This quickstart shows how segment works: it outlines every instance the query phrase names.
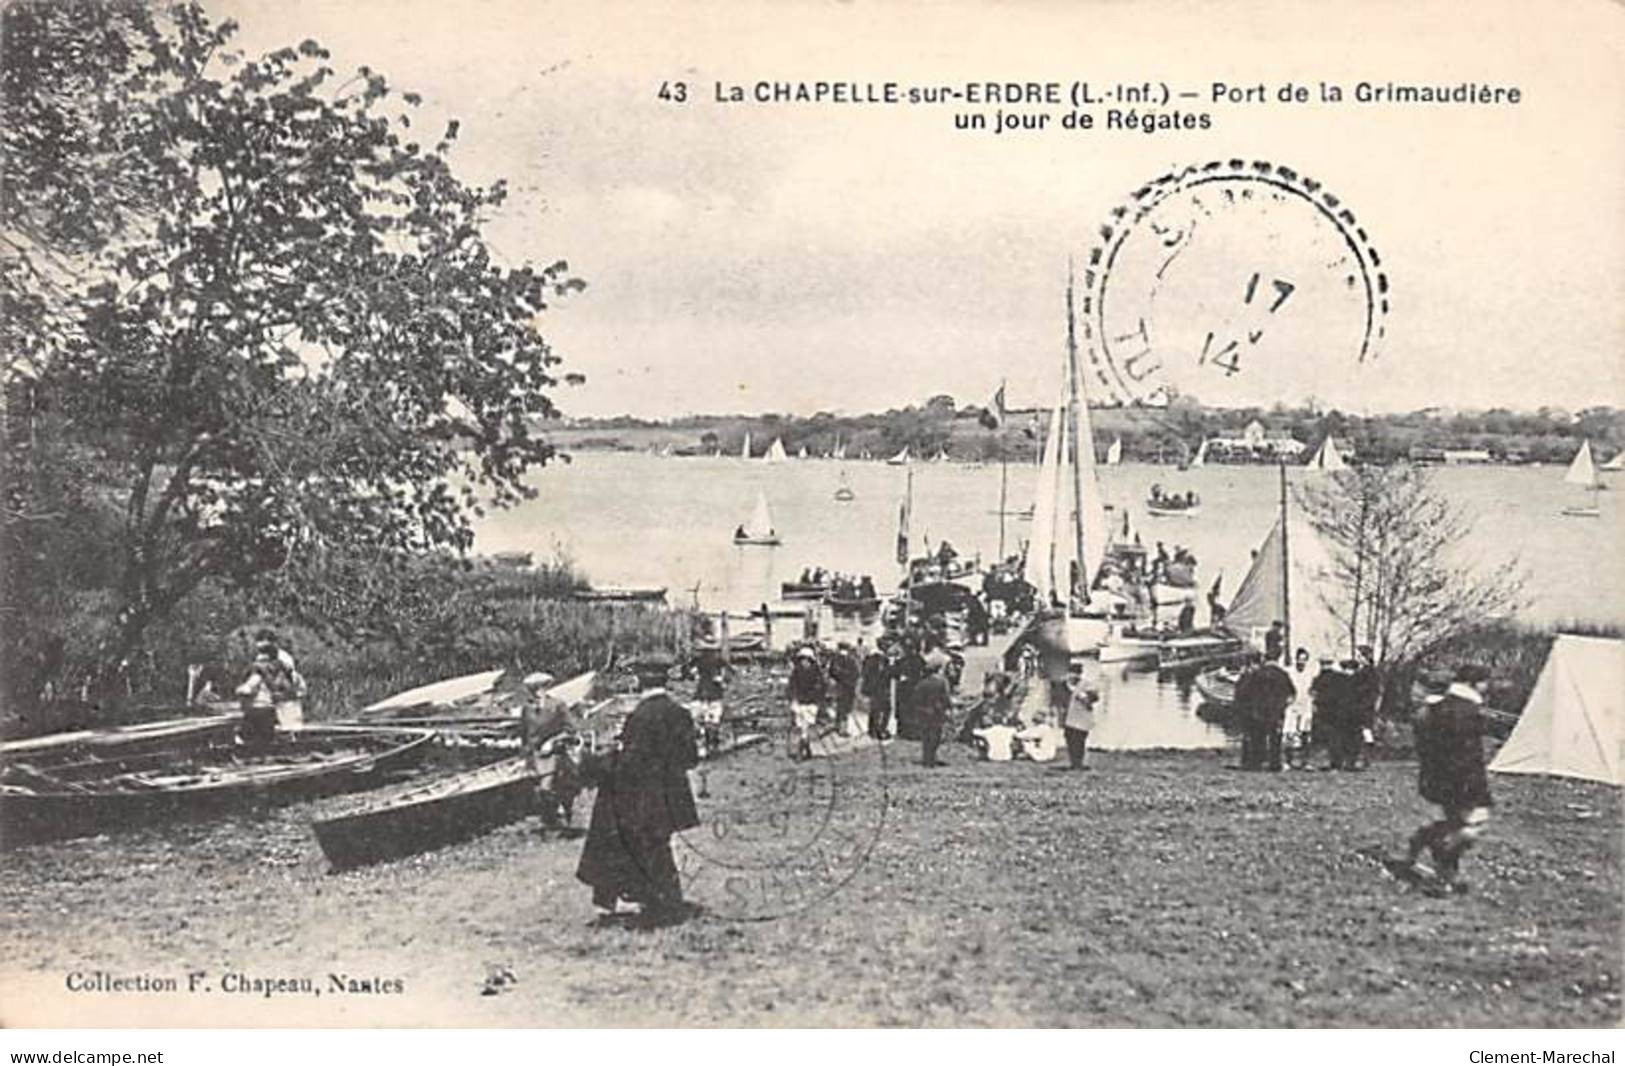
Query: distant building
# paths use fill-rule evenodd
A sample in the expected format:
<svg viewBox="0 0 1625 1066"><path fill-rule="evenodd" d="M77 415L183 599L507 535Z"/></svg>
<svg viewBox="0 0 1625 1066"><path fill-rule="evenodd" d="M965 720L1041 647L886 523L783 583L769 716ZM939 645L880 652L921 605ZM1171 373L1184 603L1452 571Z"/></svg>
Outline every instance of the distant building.
<svg viewBox="0 0 1625 1066"><path fill-rule="evenodd" d="M1485 449L1446 449L1443 453L1445 465L1460 465L1489 463L1493 461L1493 456Z"/></svg>
<svg viewBox="0 0 1625 1066"><path fill-rule="evenodd" d="M1457 465L1487 464L1495 461L1493 456L1488 450L1480 449L1442 448L1434 446L1413 445L1408 451L1410 462L1424 464Z"/></svg>
<svg viewBox="0 0 1625 1066"><path fill-rule="evenodd" d="M1306 446L1292 437L1283 435L1272 436L1263 424L1256 419L1248 423L1240 437L1216 437L1209 440L1208 456L1223 462L1271 461L1280 458L1292 460L1301 457L1306 450Z"/></svg>

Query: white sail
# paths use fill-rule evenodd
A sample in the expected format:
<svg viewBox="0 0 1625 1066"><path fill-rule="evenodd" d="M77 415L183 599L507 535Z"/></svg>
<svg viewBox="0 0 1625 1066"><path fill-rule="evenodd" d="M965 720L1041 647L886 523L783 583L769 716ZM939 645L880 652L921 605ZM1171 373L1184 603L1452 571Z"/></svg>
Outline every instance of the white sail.
<svg viewBox="0 0 1625 1066"><path fill-rule="evenodd" d="M1103 496L1096 468L1093 437L1086 386L1080 372L1078 377L1077 416L1078 448L1082 494L1077 520L1081 523L1083 538L1083 572L1080 577L1083 587L1088 590L1104 559L1109 531Z"/></svg>
<svg viewBox="0 0 1625 1066"><path fill-rule="evenodd" d="M1266 632L1276 619L1288 622L1291 646L1307 648L1314 659L1324 655L1339 659L1349 655L1348 629L1335 617L1323 592L1338 585L1333 579L1330 558L1322 541L1307 522L1296 518L1289 519L1287 551L1289 563L1285 576L1282 571L1282 521L1278 517L1256 554L1225 615L1225 625L1262 650Z"/></svg>
<svg viewBox="0 0 1625 1066"><path fill-rule="evenodd" d="M903 465L907 463L909 459L909 450L906 445L895 455L887 460L888 464L893 465Z"/></svg>
<svg viewBox="0 0 1625 1066"><path fill-rule="evenodd" d="M751 457L751 437L749 431L747 431L744 438L741 454L741 458L748 459Z"/></svg>
<svg viewBox="0 0 1625 1066"><path fill-rule="evenodd" d="M1057 488L1058 484L1061 428L1064 424L1063 407L1059 404L1052 410L1041 456L1041 463L1034 503L1032 533L1027 550L1023 579L1037 590L1037 599L1040 605L1048 604L1054 591L1053 564Z"/></svg>
<svg viewBox="0 0 1625 1066"><path fill-rule="evenodd" d="M846 455L846 447L845 442L837 438L831 454L834 459L844 459Z"/></svg>
<svg viewBox="0 0 1625 1066"><path fill-rule="evenodd" d="M1122 449L1122 442L1120 437L1115 437L1107 452L1105 460L1105 464L1111 466L1119 465L1121 463Z"/></svg>
<svg viewBox="0 0 1625 1066"><path fill-rule="evenodd" d="M773 522L765 494L759 493L756 502L754 510L745 531L751 538L758 539L768 538L774 534Z"/></svg>
<svg viewBox="0 0 1625 1066"><path fill-rule="evenodd" d="M1209 442L1207 438L1203 438L1195 455L1189 464L1191 468L1202 467L1205 463L1205 456L1208 448Z"/></svg>
<svg viewBox="0 0 1625 1066"><path fill-rule="evenodd" d="M1321 446L1308 462L1308 468L1322 472L1334 472L1347 469L1347 465L1338 451L1332 438L1329 433L1324 439Z"/></svg>
<svg viewBox="0 0 1625 1066"><path fill-rule="evenodd" d="M1565 483L1579 485L1589 488L1594 487L1599 483L1588 440L1586 440L1572 462L1564 478Z"/></svg>
<svg viewBox="0 0 1625 1066"><path fill-rule="evenodd" d="M775 438L766 453L764 454L763 461L771 463L783 462L787 458L787 454L779 438Z"/></svg>
<svg viewBox="0 0 1625 1066"><path fill-rule="evenodd" d="M1625 450L1622 450L1608 461L1600 465L1599 470L1612 472L1625 470Z"/></svg>

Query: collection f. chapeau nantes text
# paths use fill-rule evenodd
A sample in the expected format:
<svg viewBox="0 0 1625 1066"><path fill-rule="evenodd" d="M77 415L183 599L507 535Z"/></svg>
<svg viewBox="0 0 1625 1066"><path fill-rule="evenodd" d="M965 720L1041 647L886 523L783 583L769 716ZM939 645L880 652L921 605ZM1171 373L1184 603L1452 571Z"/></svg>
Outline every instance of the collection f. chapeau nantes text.
<svg viewBox="0 0 1625 1066"><path fill-rule="evenodd" d="M324 995L359 996L402 995L407 991L404 978L330 971L321 977L253 974L234 970L215 972L194 969L179 975L149 974L115 974L104 971L71 971L63 979L69 993L108 994L216 994L260 996L267 998L284 995L320 996Z"/></svg>
<svg viewBox="0 0 1625 1066"><path fill-rule="evenodd" d="M1055 129L1083 131L1098 129L1145 132L1212 129L1215 108L1267 106L1358 105L1393 106L1435 105L1506 106L1523 102L1520 87L1463 81L1440 83L1289 81L1270 84L1260 81L1217 81L1180 85L1154 80L1127 82L976 80L950 83L914 84L895 81L809 80L712 81L708 85L670 79L660 82L655 96L665 103L678 105L699 102L721 105L852 105L930 106L951 108L953 128L998 133Z"/></svg>

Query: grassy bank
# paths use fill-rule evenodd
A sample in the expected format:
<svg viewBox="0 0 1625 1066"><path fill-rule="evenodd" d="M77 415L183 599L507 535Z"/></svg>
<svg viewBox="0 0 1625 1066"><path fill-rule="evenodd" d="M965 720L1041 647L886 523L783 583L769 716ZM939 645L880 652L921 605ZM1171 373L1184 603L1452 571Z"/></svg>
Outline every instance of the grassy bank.
<svg viewBox="0 0 1625 1066"><path fill-rule="evenodd" d="M549 672L561 678L630 658L685 647L693 620L689 611L574 601L568 597L588 582L566 559L531 565L528 559L426 560L391 610L389 631L345 639L268 614L214 590L203 590L170 621L151 630L147 649L130 668L127 691L117 704L87 704L71 698L29 712L7 707L0 716L0 735L26 735L97 724L119 724L174 714L185 704L188 665L199 664L217 693L229 696L252 662L254 633L264 625L276 629L295 657L308 685L307 718L318 720L342 717L383 696L447 677L496 668Z"/></svg>
<svg viewBox="0 0 1625 1066"><path fill-rule="evenodd" d="M1381 863L1432 810L1416 798L1414 764L1382 761L1366 774L1236 774L1229 753L1097 753L1091 774L1057 773L1039 765L977 763L956 747L945 770L918 767L918 745L900 742L814 764L843 782L829 831L854 828L877 803L886 809L880 838L853 880L805 912L765 922L728 921L729 898L713 881L689 883L710 916L661 932L592 928L587 890L573 879L581 842L541 836L533 823L389 866L329 875L308 828L314 803L223 821L33 847L0 855L0 1000L42 1022L207 1021L211 1024L709 1025L1418 1026L1598 1026L1620 1021L1621 817L1617 789L1551 779L1495 777L1495 821L1465 869L1475 890L1463 899L1430 900L1390 876ZM62 996L63 974L98 969L119 973L324 975L335 970L402 978L406 994L390 997ZM730 757L708 773L699 835L790 768L777 744ZM504 969L516 978L499 995L481 995L487 976Z"/></svg>

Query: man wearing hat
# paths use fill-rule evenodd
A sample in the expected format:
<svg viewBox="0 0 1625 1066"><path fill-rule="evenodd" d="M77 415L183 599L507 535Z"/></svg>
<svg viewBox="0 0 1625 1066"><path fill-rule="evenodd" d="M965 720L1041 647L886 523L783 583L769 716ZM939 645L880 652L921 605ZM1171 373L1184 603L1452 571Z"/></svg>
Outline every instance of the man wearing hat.
<svg viewBox="0 0 1625 1066"><path fill-rule="evenodd" d="M847 735L861 672L861 662L851 643L847 641L841 641L829 664L829 674L835 690L835 724L838 734Z"/></svg>
<svg viewBox="0 0 1625 1066"><path fill-rule="evenodd" d="M693 723L689 712L666 692L664 671L639 670L642 698L622 727L617 748L590 770L598 786L577 878L593 888L593 903L607 915L613 915L620 900L638 903L644 920L663 922L679 919L683 908L680 879L670 845L672 834L700 825L687 771L698 763Z"/></svg>
<svg viewBox="0 0 1625 1066"><path fill-rule="evenodd" d="M1088 736L1095 726L1094 707L1099 698L1098 689L1085 678L1084 663L1073 661L1069 667L1069 699L1064 713L1063 732L1069 761L1067 770L1080 771L1090 769L1085 764Z"/></svg>
<svg viewBox="0 0 1625 1066"><path fill-rule="evenodd" d="M1429 697L1415 726L1415 745L1419 763L1419 792L1425 800L1442 807L1443 817L1418 829L1409 840L1408 859L1413 871L1426 875L1417 862L1423 849L1429 850L1435 862L1437 879L1426 886L1429 894L1442 896L1464 892L1467 886L1458 879L1460 859L1474 844L1488 822L1492 805L1483 752L1483 689L1489 670L1476 664L1465 664L1456 671L1456 679L1441 696Z"/></svg>
<svg viewBox="0 0 1625 1066"><path fill-rule="evenodd" d="M938 757L938 750L952 704L951 691L943 670L948 657L940 651L934 651L924 658L924 675L913 687L913 704L917 719L922 746L921 753L922 766L935 767L946 765Z"/></svg>
<svg viewBox="0 0 1625 1066"><path fill-rule="evenodd" d="M788 741L788 753L791 759L804 759L812 756L811 740L826 694L824 674L811 647L804 646L795 651L788 683L791 717L791 728Z"/></svg>

